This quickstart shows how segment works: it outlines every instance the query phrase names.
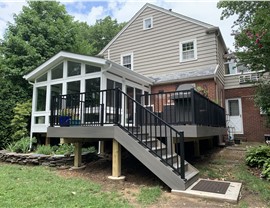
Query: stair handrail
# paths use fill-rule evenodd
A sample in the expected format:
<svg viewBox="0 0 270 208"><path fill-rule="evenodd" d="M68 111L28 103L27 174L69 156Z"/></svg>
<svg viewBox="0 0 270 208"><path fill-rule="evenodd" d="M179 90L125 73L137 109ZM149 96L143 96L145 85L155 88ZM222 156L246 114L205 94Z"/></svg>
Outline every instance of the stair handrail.
<svg viewBox="0 0 270 208"><path fill-rule="evenodd" d="M185 180L185 169L184 148L184 133L183 131L179 131L177 130L165 121L146 108L141 104L130 96L117 87L116 90L116 109L117 107L116 112L118 113L120 109L120 105L121 97L119 93L120 93L124 96L125 96L134 103L153 117L159 122L157 123L161 123L164 124L159 126L167 127L163 129L165 129L166 132L166 128L168 128L175 133L176 137L176 143L180 143L180 170L179 172L179 167L178 154L177 157L177 167L174 167L173 164L168 163L168 161L161 156L159 155L148 146L144 144L143 146L147 148L154 154L158 157L159 157L161 161L168 165L176 172L182 177L180 178ZM139 141L142 141L135 135L134 130L131 126L127 125L129 126L122 125L119 119L118 114L116 117L115 124L129 133ZM173 143L173 138L169 138L171 139L171 148ZM128 128L131 127L132 131ZM151 129L151 125L148 123ZM166 147L167 149L167 144ZM166 157L168 156L167 154Z"/></svg>

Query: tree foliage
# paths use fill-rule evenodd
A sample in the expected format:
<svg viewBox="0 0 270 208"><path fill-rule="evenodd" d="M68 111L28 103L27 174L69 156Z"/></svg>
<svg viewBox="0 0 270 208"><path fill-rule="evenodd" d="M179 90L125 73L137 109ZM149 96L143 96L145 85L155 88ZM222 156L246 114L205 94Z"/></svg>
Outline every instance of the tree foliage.
<svg viewBox="0 0 270 208"><path fill-rule="evenodd" d="M91 29L90 36L89 36L92 41L93 39L92 45L95 50L95 54L96 54L102 50L117 34L125 25L127 23L118 23L117 20L112 20L111 17L108 16L102 20L102 19L96 21L96 23Z"/></svg>
<svg viewBox="0 0 270 208"><path fill-rule="evenodd" d="M270 2L264 1L220 1L218 4L218 8L223 8L221 19L228 18L233 15L239 15L233 26L234 30L235 38L236 56L240 59L241 63L247 66L253 70L265 70L270 71L270 63L268 57L270 57Z"/></svg>
<svg viewBox="0 0 270 208"><path fill-rule="evenodd" d="M266 1L220 1L217 7L223 9L221 18L228 18L233 15L239 15L233 26L234 30L235 37L236 55L240 62L252 70L255 71L265 70L266 72L270 72L270 63L269 59L270 55L270 2ZM270 89L269 76L265 78L258 84L255 99L256 103L266 114L270 125L270 99L269 101L270 93L269 95Z"/></svg>
<svg viewBox="0 0 270 208"><path fill-rule="evenodd" d="M14 109L13 108L14 115L13 119L11 121L12 133L13 133L11 137L12 137L13 142L16 141L20 140L20 139L28 136L29 134L29 130L28 132L29 127L29 123L31 112L31 106L32 108L31 100L29 100L23 103L17 103Z"/></svg>

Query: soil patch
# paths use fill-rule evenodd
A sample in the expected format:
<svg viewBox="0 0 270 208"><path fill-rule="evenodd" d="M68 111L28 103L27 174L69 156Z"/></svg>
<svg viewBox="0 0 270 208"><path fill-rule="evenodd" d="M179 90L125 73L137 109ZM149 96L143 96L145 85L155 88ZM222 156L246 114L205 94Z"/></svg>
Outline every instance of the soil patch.
<svg viewBox="0 0 270 208"><path fill-rule="evenodd" d="M147 186L147 187L160 186L162 189L162 195L158 202L146 207L158 208L163 207L203 207L207 208L216 207L268 207L259 197L258 194L249 191L244 185L241 192L242 196L239 204L230 204L226 202L212 201L210 200L171 194L169 188L133 156L125 152L122 162L122 175L126 176L125 181L114 181L107 178L111 175L111 160L107 158L101 158L97 161L93 161L87 164L85 169L81 170L70 170L66 169L57 171L58 174L64 177L81 177L92 181L102 185L102 191L117 191L135 207L143 207L138 202L136 198L141 188ZM205 156L198 160L193 162L193 164L196 168L196 165L205 166L211 165L214 166L223 178L211 178L202 174L200 178L220 179L236 181L232 173L232 170L243 162L245 153L244 149L234 148L223 148L221 149L215 149L212 153Z"/></svg>

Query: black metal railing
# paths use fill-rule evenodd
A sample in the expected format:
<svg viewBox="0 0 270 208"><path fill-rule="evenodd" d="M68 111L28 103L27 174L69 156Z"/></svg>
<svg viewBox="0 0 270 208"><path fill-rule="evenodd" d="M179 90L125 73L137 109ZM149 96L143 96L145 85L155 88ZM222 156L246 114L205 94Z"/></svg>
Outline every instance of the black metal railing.
<svg viewBox="0 0 270 208"><path fill-rule="evenodd" d="M220 106L209 99L205 97L193 89L190 90L179 91L150 94L142 95L142 100L148 104L144 106L153 112L169 124L174 125L184 125L188 124L208 126L219 127L226 127L225 113L225 109Z"/></svg>
<svg viewBox="0 0 270 208"><path fill-rule="evenodd" d="M105 90L97 92L91 92L56 96L52 98L51 107L51 115L50 126L71 126L75 125L84 126L89 126L110 124L117 125L131 135L134 139L138 140L140 144L149 149L150 152L160 158L163 163L171 167L176 174L179 174L182 179L185 179L184 141L183 133L176 130L150 110L145 107L131 97L123 92L119 89L114 89L110 90Z"/></svg>

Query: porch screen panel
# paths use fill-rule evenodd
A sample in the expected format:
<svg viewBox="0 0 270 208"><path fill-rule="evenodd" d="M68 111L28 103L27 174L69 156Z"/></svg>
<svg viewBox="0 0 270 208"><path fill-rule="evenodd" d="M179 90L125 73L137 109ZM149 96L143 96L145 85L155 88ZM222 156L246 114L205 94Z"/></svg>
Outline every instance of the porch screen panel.
<svg viewBox="0 0 270 208"><path fill-rule="evenodd" d="M71 108L78 107L80 102L80 81L76 81L72 82L68 82L67 85L67 89L66 106L67 108Z"/></svg>
<svg viewBox="0 0 270 208"><path fill-rule="evenodd" d="M99 78L87 79L85 82L85 122L97 122L99 121L100 103L100 78L98 77Z"/></svg>
<svg viewBox="0 0 270 208"><path fill-rule="evenodd" d="M61 95L62 93L62 84L54 84L56 85L51 85L51 100L52 98L52 97ZM60 98L56 100L54 100L54 104L56 108L57 106L57 109L60 109L61 107L61 100Z"/></svg>
<svg viewBox="0 0 270 208"><path fill-rule="evenodd" d="M113 96L114 91L108 91L107 94L106 98L106 102L107 106L113 107L115 104L115 99L114 94ZM118 88L122 90L122 84L113 80L107 79L107 88L108 90Z"/></svg>
<svg viewBox="0 0 270 208"><path fill-rule="evenodd" d="M229 107L229 115L232 116L239 116L239 104L238 100L230 100L228 101Z"/></svg>
<svg viewBox="0 0 270 208"><path fill-rule="evenodd" d="M38 87L37 90L37 98L36 107L36 111L45 111L46 109L46 93L47 89L45 85L44 87Z"/></svg>

